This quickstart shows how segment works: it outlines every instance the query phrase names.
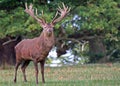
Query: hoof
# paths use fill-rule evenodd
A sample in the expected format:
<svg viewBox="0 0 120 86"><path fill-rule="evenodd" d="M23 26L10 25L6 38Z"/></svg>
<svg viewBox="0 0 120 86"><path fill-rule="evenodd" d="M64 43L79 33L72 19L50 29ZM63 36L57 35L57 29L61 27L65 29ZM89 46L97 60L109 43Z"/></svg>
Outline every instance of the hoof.
<svg viewBox="0 0 120 86"><path fill-rule="evenodd" d="M14 83L16 83L16 80L14 78Z"/></svg>
<svg viewBox="0 0 120 86"><path fill-rule="evenodd" d="M24 82L27 82L27 80L24 80Z"/></svg>

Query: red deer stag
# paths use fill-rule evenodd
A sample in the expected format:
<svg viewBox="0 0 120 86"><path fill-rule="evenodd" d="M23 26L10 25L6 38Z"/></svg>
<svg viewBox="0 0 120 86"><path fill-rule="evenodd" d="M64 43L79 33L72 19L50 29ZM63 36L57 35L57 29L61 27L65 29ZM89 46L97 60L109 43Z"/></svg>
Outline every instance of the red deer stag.
<svg viewBox="0 0 120 86"><path fill-rule="evenodd" d="M35 67L36 77L36 82L38 85L38 64L40 61L41 69L42 79L42 83L45 83L44 76L44 66L45 60L49 52L53 46L55 42L54 37L53 28L57 22L61 21L68 13L70 10L71 9L67 7L63 4L62 3L63 7L63 9L60 7L59 6L58 11L57 10L56 14L51 23L46 23L45 19L43 18L39 18L37 14L37 10L36 12L36 16L34 13L33 5L31 3L29 7L27 7L27 2L25 5L26 8L25 11L27 13L36 20L38 21L43 29L43 30L40 36L32 39L25 39L23 40L15 46L16 56L15 74L14 82L16 82L17 75L17 71L20 64L22 64L21 67L22 73L23 71L24 81L28 81L26 79L25 70L28 65L30 61L33 61ZM59 13L60 15L60 17L56 17L58 16Z"/></svg>

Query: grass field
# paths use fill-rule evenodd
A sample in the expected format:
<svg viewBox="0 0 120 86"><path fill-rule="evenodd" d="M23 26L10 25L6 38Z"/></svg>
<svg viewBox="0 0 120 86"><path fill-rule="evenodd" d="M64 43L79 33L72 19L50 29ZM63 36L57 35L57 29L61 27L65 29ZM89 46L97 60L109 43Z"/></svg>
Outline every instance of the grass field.
<svg viewBox="0 0 120 86"><path fill-rule="evenodd" d="M101 64L91 64L87 65L83 65L73 66L55 67L56 68L45 67L45 77L46 83L43 85L42 84L41 79L41 75L39 71L39 85L37 86L116 86L120 86L120 64L112 64L114 65L105 64L99 65ZM0 69L0 86L36 86L35 81L35 77L34 68L33 66L29 66L26 71L27 74L27 78L28 82L23 82L23 78L22 73L20 69L20 67L18 71L17 83L13 83L14 73L14 68L8 69Z"/></svg>

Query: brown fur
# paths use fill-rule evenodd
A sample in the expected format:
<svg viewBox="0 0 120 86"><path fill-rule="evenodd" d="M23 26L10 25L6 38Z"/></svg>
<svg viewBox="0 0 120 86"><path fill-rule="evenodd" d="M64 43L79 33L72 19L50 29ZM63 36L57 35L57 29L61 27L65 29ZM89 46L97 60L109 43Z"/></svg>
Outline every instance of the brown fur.
<svg viewBox="0 0 120 86"><path fill-rule="evenodd" d="M25 39L21 41L18 45L17 44L15 48L16 52L16 59L18 63L19 59L19 58L25 60L31 60L39 62L42 60L46 60L45 59L47 56L49 52L54 44L54 34L52 33L53 34L49 37L48 37L43 34L47 34L45 32L43 33L38 37L33 39Z"/></svg>

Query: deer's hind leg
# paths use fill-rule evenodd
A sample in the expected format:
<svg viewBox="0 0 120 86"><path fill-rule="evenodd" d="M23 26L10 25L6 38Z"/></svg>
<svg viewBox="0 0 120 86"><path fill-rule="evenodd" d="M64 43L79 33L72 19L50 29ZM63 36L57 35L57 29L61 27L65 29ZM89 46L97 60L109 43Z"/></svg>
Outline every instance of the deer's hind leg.
<svg viewBox="0 0 120 86"><path fill-rule="evenodd" d="M15 68L15 72L14 83L16 83L17 79L17 72L18 68L22 62L23 61L19 61L17 62L16 63Z"/></svg>
<svg viewBox="0 0 120 86"><path fill-rule="evenodd" d="M33 61L34 63L35 70L36 74L35 73L36 77L36 84L38 84L38 71L39 73L38 69L38 65L37 61Z"/></svg>
<svg viewBox="0 0 120 86"><path fill-rule="evenodd" d="M26 60L25 62L24 60L21 66L21 69L23 73L25 83L26 82L27 82L25 71L26 67L29 65L30 61L31 60Z"/></svg>
<svg viewBox="0 0 120 86"><path fill-rule="evenodd" d="M44 74L44 68L45 60L41 61L40 62L41 69L42 79L42 83L45 83Z"/></svg>

